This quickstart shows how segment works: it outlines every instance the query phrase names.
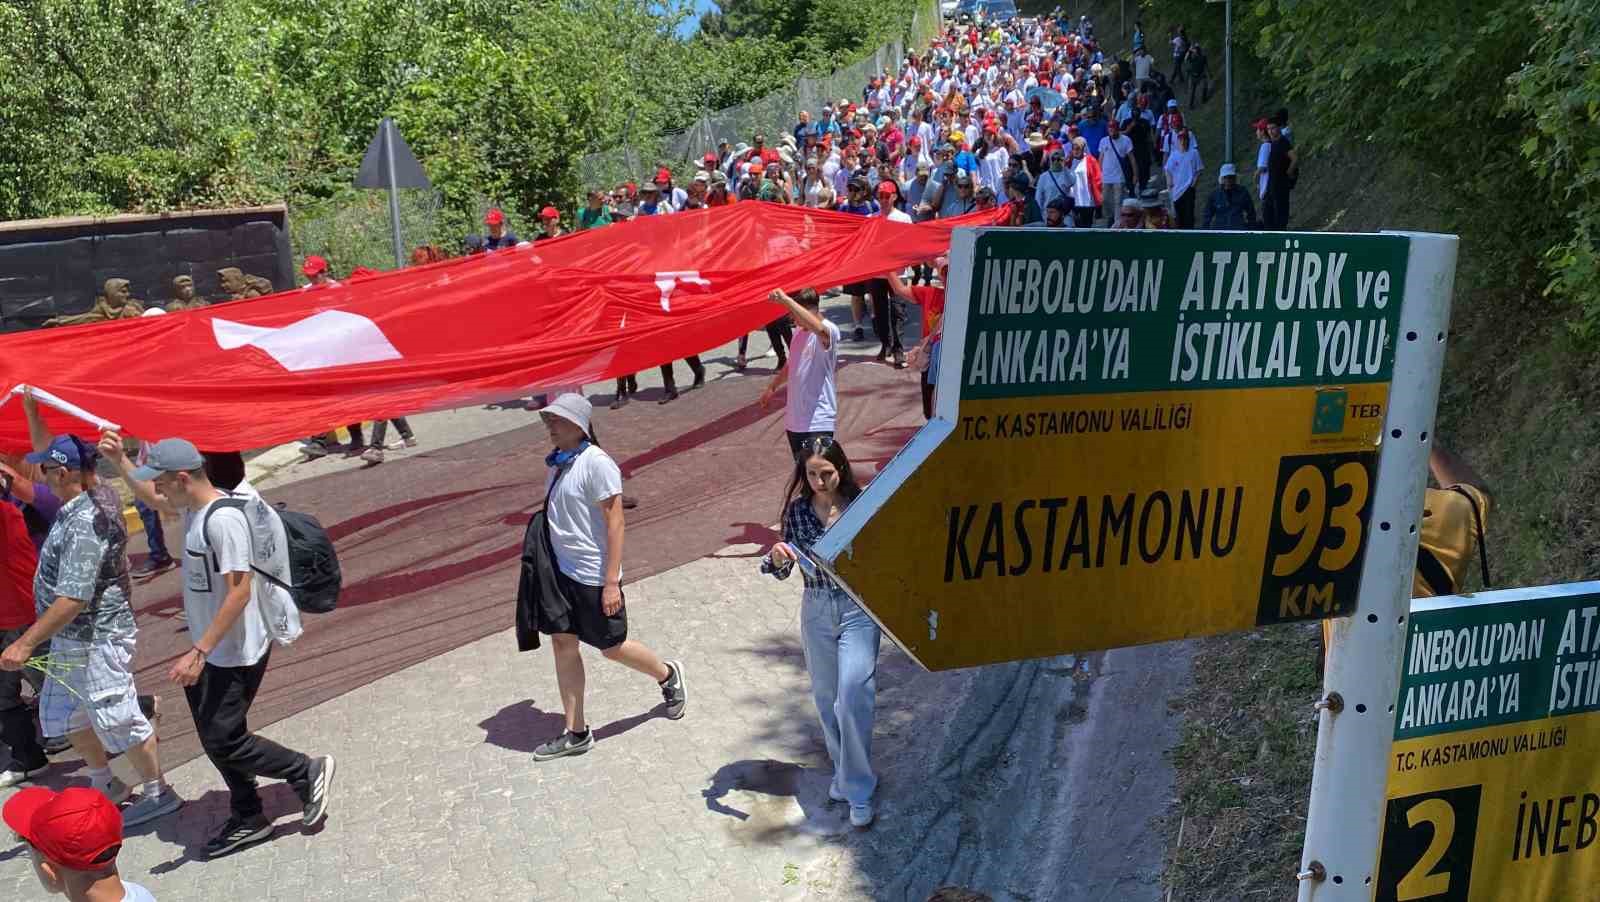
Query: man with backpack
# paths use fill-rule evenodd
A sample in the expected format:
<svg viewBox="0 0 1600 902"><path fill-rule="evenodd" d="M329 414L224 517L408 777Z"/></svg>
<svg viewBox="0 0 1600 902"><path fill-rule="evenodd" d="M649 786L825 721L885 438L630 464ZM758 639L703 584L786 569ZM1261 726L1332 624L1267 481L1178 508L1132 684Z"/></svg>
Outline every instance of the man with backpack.
<svg viewBox="0 0 1600 902"><path fill-rule="evenodd" d="M278 530L277 514L256 495L226 493L211 482L201 453L189 441L168 438L150 446L145 465L134 469L122 452L120 437L107 432L99 446L137 496L150 507L183 513L184 606L194 646L175 661L169 676L183 686L202 746L230 789L232 813L220 831L204 845L207 858L218 857L271 836L273 825L264 815L256 784L258 776L288 781L303 802L302 823L309 827L321 822L328 810L335 763L333 756L311 757L250 733L246 716L268 666L272 641L291 642L299 633L298 614L287 583L284 559L293 554L290 540ZM271 541L262 541L252 530L262 531Z"/></svg>

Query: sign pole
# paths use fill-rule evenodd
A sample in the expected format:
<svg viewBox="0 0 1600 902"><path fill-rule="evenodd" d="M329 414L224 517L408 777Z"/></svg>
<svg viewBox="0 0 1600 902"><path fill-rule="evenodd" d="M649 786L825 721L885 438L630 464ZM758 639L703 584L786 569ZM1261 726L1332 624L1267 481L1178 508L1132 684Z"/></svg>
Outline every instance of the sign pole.
<svg viewBox="0 0 1600 902"><path fill-rule="evenodd" d="M382 123L384 156L386 171L395 265L397 269L404 267L404 256L397 182L395 167L394 133L395 127L392 119L386 117Z"/></svg>
<svg viewBox="0 0 1600 902"><path fill-rule="evenodd" d="M1224 41L1225 63L1225 103L1224 136L1225 150L1223 160L1230 162L1234 159L1233 125L1234 117L1234 100L1232 54L1232 8L1233 0L1225 0L1225 32Z"/></svg>
<svg viewBox="0 0 1600 902"><path fill-rule="evenodd" d="M1390 398L1381 443L1370 524L1376 526L1364 561L1357 617L1332 619L1317 741L1298 896L1299 902L1336 902L1371 899L1387 789L1388 759L1395 722L1394 704L1398 693L1429 453L1442 369L1458 245L1454 236L1390 232L1410 239Z"/></svg>

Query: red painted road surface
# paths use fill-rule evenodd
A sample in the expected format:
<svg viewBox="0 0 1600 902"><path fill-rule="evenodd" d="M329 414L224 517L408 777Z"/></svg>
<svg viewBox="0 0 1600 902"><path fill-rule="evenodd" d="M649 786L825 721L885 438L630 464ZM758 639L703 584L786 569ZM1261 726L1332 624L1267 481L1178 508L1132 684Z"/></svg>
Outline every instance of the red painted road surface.
<svg viewBox="0 0 1600 902"><path fill-rule="evenodd" d="M535 413L510 409L503 414L520 428L461 444L397 456L381 466L342 471L267 491L269 499L316 515L335 538L345 578L339 609L330 615L305 615L305 635L289 648L275 647L271 667L251 714L257 729L418 662L512 626L523 527L542 501L548 438ZM624 582L637 581L738 543L770 543L790 468L780 409L763 414L756 402L770 372L753 368L748 376L725 377L661 407L652 391L616 413L597 403L595 424L600 441L623 467L626 491L641 503L628 514ZM840 440L864 476L888 460L922 424L917 377L849 356L839 372ZM162 759L169 768L201 754L182 691L165 676L172 662L192 641L178 618L181 584L176 570L135 588L135 606L140 627L136 665L140 692L162 696ZM547 654L528 653L528 667L548 667ZM169 523L169 543L182 540ZM422 433L424 443L448 440ZM508 637L504 653L517 653Z"/></svg>

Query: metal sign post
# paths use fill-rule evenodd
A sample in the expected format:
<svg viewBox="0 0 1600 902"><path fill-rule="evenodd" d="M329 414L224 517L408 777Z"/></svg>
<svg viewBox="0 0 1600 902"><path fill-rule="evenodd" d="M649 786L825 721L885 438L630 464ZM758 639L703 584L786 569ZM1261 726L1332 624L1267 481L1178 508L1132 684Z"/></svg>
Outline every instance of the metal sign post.
<svg viewBox="0 0 1600 902"><path fill-rule="evenodd" d="M1233 126L1233 104L1232 27L1233 19L1232 12L1233 0L1206 0L1207 3L1224 3L1224 63L1225 95L1224 140L1224 162L1230 162L1234 159Z"/></svg>
<svg viewBox="0 0 1600 902"><path fill-rule="evenodd" d="M1396 341L1392 388L1382 436L1371 523L1376 525L1365 557L1356 617L1334 619L1327 660L1298 898L1299 902L1336 902L1372 899L1385 800L1386 778L1418 540L1431 438L1443 363L1458 244L1454 236L1390 232L1409 239L1403 305Z"/></svg>
<svg viewBox="0 0 1600 902"><path fill-rule="evenodd" d="M1225 7L1224 63L1225 75L1224 161L1232 161L1234 157L1233 129L1234 109L1233 71L1232 62L1232 0L1226 0Z"/></svg>
<svg viewBox="0 0 1600 902"><path fill-rule="evenodd" d="M396 269L406 265L398 195L400 187L428 189L432 187L420 163L399 133L392 118L384 117L365 153L354 184L358 187L387 189Z"/></svg>

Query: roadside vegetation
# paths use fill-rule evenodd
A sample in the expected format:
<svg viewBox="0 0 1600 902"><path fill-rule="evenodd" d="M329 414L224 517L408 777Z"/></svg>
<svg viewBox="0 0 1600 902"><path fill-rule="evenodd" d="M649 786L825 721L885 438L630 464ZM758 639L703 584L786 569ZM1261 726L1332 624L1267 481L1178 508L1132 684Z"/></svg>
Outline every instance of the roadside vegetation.
<svg viewBox="0 0 1600 902"><path fill-rule="evenodd" d="M1467 8L1442 0L1366 8L1358 15L1332 0L1236 3L1234 161L1246 172L1255 164L1251 121L1287 106L1305 167L1293 201L1292 228L1329 231L1424 230L1457 233L1462 241L1437 437L1483 473L1496 494L1488 541L1495 588L1600 578L1599 455L1600 283L1595 236L1600 217L1600 9L1592 2L1476 3ZM1312 627L1285 627L1200 641L1191 688L1174 706L1185 722L1175 752L1179 803L1165 825L1172 854L1166 878L1173 900L1290 899L1303 843L1315 734L1311 705L1320 694L1319 637ZM1159 66L1169 69L1168 28L1180 24L1208 50L1217 86L1212 101L1191 113L1212 178L1222 159L1222 6L1198 0L1169 0L1138 11ZM1089 4L1100 34L1117 46L1117 3Z"/></svg>

